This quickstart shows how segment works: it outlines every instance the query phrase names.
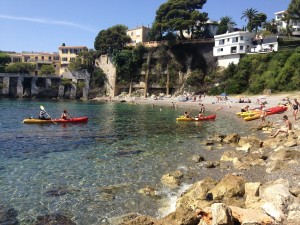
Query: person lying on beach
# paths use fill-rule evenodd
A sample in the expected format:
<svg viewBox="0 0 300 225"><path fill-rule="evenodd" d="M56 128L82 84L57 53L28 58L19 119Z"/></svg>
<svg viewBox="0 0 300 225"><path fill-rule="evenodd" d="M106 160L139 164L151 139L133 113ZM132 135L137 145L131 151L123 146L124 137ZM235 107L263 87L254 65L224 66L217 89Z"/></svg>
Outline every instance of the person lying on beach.
<svg viewBox="0 0 300 225"><path fill-rule="evenodd" d="M274 135L272 135L270 136L275 138L279 133L284 133L288 134L289 130L293 129L292 128L292 123L289 121L287 116L285 115L283 116L283 120L285 123L285 127L281 128L278 129Z"/></svg>

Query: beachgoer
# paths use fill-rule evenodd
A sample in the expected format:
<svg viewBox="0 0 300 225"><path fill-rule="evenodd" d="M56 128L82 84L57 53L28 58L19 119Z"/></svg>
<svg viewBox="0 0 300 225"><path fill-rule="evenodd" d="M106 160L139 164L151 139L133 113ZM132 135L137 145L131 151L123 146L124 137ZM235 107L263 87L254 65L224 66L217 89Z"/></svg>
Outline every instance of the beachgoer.
<svg viewBox="0 0 300 225"><path fill-rule="evenodd" d="M261 111L260 117L261 119L261 125L265 125L266 120L265 119L267 115L267 111L266 108L263 108Z"/></svg>
<svg viewBox="0 0 300 225"><path fill-rule="evenodd" d="M66 120L70 118L69 114L68 114L67 110L64 110L61 116L61 120L62 119Z"/></svg>
<svg viewBox="0 0 300 225"><path fill-rule="evenodd" d="M298 102L296 98L294 99L294 103L292 104L293 114L295 121L297 120L297 115L300 103Z"/></svg>
<svg viewBox="0 0 300 225"><path fill-rule="evenodd" d="M292 123L291 123L286 115L283 116L283 120L285 123L285 127L283 127L277 130L275 134L273 135L271 135L271 137L275 137L280 133L284 133L288 134L289 130L293 129L292 128Z"/></svg>
<svg viewBox="0 0 300 225"><path fill-rule="evenodd" d="M38 118L42 120L47 120L48 118L46 116L47 114L45 110L41 110L39 114Z"/></svg>
<svg viewBox="0 0 300 225"><path fill-rule="evenodd" d="M205 112L205 108L204 104L200 104L199 102L200 108L200 112L203 113Z"/></svg>
<svg viewBox="0 0 300 225"><path fill-rule="evenodd" d="M249 111L249 105L244 106L241 110L241 112L245 112Z"/></svg>

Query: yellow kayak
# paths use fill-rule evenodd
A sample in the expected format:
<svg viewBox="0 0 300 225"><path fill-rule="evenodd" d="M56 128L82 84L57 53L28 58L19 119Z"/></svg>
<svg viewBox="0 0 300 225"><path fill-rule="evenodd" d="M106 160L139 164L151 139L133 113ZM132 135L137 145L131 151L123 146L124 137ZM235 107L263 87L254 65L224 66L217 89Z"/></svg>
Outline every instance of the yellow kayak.
<svg viewBox="0 0 300 225"><path fill-rule="evenodd" d="M240 112L236 113L237 115L244 118L244 117L253 116L257 114L260 114L261 111L259 110L253 110L245 112Z"/></svg>

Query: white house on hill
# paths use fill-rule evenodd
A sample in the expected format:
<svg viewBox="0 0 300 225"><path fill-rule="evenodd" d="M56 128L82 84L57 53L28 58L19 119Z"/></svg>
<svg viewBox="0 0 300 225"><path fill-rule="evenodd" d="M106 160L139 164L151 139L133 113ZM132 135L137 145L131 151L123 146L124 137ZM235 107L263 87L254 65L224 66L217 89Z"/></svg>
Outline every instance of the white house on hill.
<svg viewBox="0 0 300 225"><path fill-rule="evenodd" d="M256 35L253 33L245 31L237 31L235 32L228 32L224 34L214 36L215 44L213 51L213 56L218 58L218 66L223 67L227 67L231 63L238 64L240 58L246 54L257 53L266 53L272 51L278 51L278 46L277 37L269 37L265 38L261 36Z"/></svg>

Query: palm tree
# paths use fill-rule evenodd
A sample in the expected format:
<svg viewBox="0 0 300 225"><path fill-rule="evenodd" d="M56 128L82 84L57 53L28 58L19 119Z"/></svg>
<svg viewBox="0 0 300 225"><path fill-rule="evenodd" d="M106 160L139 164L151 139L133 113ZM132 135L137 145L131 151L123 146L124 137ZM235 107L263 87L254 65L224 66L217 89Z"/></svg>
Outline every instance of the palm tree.
<svg viewBox="0 0 300 225"><path fill-rule="evenodd" d="M221 20L218 27L217 34L222 34L226 33L227 29L228 31L229 26L235 26L236 24L234 20L233 21L232 17L226 16L222 17L221 16Z"/></svg>
<svg viewBox="0 0 300 225"><path fill-rule="evenodd" d="M245 9L247 10L243 11L241 19L245 18L245 21L249 20L248 21L247 27L248 31L252 31L254 27L253 26L253 21L256 16L258 12L256 9L251 8L249 9Z"/></svg>

